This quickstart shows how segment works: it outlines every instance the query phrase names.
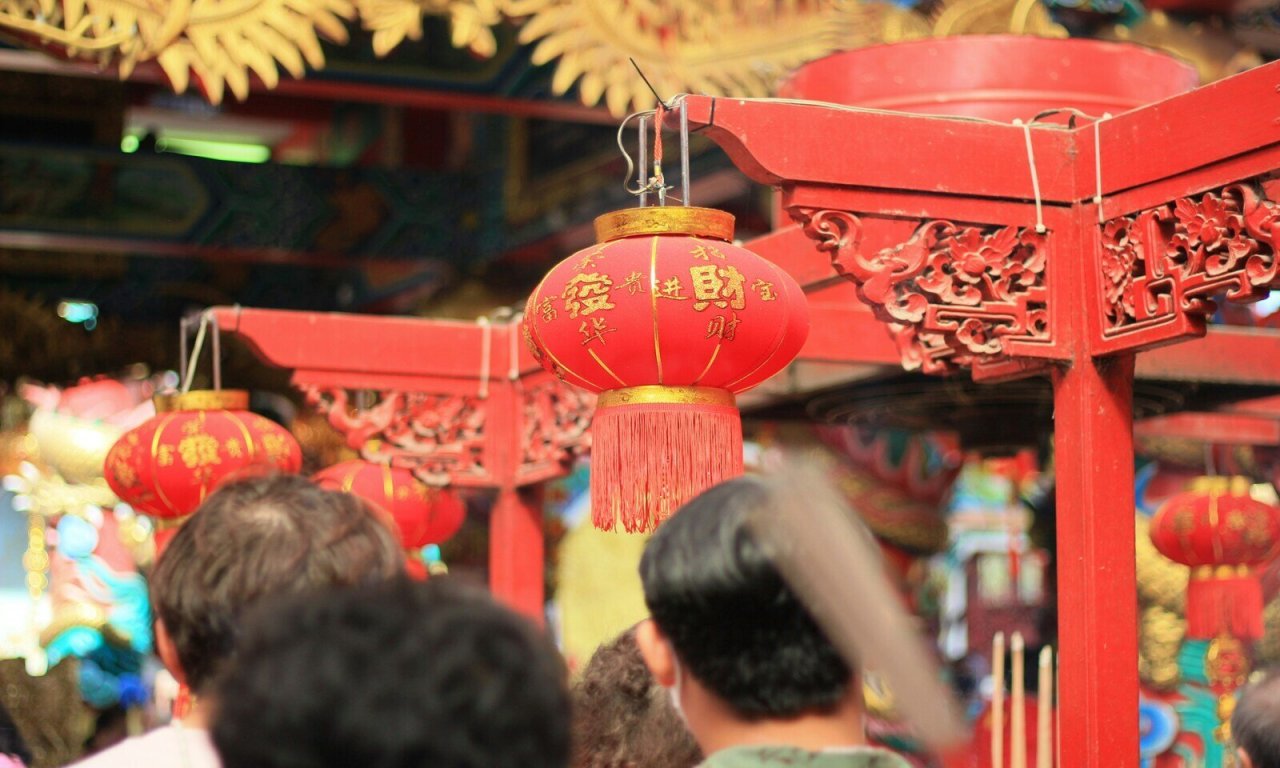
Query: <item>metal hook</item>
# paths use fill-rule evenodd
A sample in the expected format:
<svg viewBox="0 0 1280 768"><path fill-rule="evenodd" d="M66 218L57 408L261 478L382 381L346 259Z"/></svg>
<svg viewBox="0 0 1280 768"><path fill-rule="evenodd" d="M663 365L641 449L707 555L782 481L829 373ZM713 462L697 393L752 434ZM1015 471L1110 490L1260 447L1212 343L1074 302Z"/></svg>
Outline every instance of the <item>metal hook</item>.
<svg viewBox="0 0 1280 768"><path fill-rule="evenodd" d="M690 206L690 162L688 113L685 102L685 95L677 97L680 114L680 148L682 191L681 201L684 206Z"/></svg>

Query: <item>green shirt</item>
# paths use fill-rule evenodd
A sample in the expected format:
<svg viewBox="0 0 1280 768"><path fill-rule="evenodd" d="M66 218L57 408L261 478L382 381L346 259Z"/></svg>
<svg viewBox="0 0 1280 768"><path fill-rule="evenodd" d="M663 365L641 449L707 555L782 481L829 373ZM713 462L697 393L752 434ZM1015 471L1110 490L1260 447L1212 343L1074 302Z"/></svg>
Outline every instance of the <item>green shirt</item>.
<svg viewBox="0 0 1280 768"><path fill-rule="evenodd" d="M872 747L836 749L820 752L812 752L789 746L742 746L721 750L711 755L701 764L700 768L793 768L800 765L809 768L911 768L905 760L892 752Z"/></svg>

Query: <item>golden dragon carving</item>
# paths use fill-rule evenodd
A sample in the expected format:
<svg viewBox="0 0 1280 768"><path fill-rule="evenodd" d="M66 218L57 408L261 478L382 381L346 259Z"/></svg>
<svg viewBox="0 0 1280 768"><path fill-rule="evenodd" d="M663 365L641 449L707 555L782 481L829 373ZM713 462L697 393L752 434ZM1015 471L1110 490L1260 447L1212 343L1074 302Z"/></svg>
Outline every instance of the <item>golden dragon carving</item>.
<svg viewBox="0 0 1280 768"><path fill-rule="evenodd" d="M294 78L325 65L319 37L343 43L348 36L345 22L357 20L371 33L374 53L384 56L404 41L421 39L425 17L447 18L453 45L485 58L497 52L496 26L507 22L519 24L518 41L532 46L533 64L556 64L551 88L560 95L575 87L588 106L603 104L616 116L654 105L654 96L629 64L633 58L663 97L691 91L741 97L768 96L780 78L801 64L836 51L921 37L967 34L1020 33L1057 37L1067 36L1039 0L941 0L929 16L888 2L851 0L0 0L0 28L43 46L118 69L125 78L138 63L155 59L178 92L186 89L194 74L208 100L217 103L228 89L238 99L246 98L254 74L269 88L278 83L281 69ZM1192 59L1222 57L1164 18L1132 28L1132 38ZM1201 66L1206 77L1225 74L1256 59L1247 51L1225 67Z"/></svg>

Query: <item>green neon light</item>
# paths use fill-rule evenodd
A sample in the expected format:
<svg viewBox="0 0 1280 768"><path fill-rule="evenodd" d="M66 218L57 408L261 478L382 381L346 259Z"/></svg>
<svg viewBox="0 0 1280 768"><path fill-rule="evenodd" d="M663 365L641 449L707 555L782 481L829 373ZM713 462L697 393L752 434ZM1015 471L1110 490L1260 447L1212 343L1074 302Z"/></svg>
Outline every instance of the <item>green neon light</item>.
<svg viewBox="0 0 1280 768"><path fill-rule="evenodd" d="M230 162L255 163L265 163L271 158L271 149L265 145L234 142L227 142L182 138L162 138L157 143L157 149L161 151Z"/></svg>

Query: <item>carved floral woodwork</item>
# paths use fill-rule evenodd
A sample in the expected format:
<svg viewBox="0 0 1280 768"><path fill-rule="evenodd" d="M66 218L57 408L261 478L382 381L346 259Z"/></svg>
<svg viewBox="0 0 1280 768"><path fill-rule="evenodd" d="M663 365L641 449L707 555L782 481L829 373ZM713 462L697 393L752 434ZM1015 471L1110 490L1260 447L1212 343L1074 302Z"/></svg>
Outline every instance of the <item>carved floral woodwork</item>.
<svg viewBox="0 0 1280 768"><path fill-rule="evenodd" d="M476 396L446 395L389 391L377 392L376 403L368 407L351 407L352 397L342 388L306 386L304 391L308 404L327 417L330 423L345 435L349 446L359 451L365 459L410 469L424 483L441 486L460 476L486 477L484 428L487 416L486 402Z"/></svg>
<svg viewBox="0 0 1280 768"><path fill-rule="evenodd" d="M1136 349L1203 332L1207 318L1216 310L1214 296L1242 303L1264 298L1277 281L1276 236L1280 223L1280 207L1270 199L1280 180L1266 179L1235 184L1106 221L1101 228L1101 269L1104 321L1103 340Z"/></svg>
<svg viewBox="0 0 1280 768"><path fill-rule="evenodd" d="M522 455L518 474L564 466L569 460L586 452L590 446L590 427L596 399L594 395L551 378L523 388Z"/></svg>
<svg viewBox="0 0 1280 768"><path fill-rule="evenodd" d="M899 348L904 368L929 373L951 373L970 366L994 364L1009 356L1008 342L1013 338L1047 343L1051 338L1047 308L1044 236L1029 228L960 225L947 221L924 221L908 241L869 254L861 248L862 223L858 216L848 211L793 208L789 212L821 250L830 253L834 270L858 286L859 295L888 326Z"/></svg>
<svg viewBox="0 0 1280 768"><path fill-rule="evenodd" d="M406 468L422 481L437 486L452 484L479 485L496 483L491 451L512 448L517 451L516 480L541 479L555 474L589 446L589 430L594 397L549 379L516 385L522 415L517 433L524 439L518 446L493 446L490 401L478 395L458 395L386 390L377 392L371 404L362 408L352 404L360 399L342 387L303 386L308 403L328 419L329 423L345 435L347 445L359 451L364 459Z"/></svg>

